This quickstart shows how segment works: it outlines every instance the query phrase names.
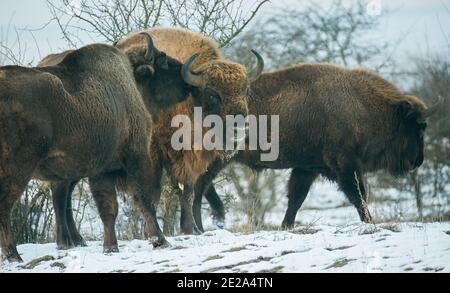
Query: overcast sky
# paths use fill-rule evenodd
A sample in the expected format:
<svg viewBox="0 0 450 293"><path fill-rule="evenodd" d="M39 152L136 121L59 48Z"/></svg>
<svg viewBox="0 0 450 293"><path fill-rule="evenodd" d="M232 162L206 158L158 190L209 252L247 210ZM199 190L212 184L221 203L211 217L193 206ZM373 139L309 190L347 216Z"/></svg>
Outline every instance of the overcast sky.
<svg viewBox="0 0 450 293"><path fill-rule="evenodd" d="M383 38L394 44L398 44L393 55L404 64L410 56L448 52L448 44L450 37L450 0L379 0L382 8L380 17L381 23L380 30L373 33L374 37ZM4 35L10 22L13 27L35 29L43 26L51 18L44 0L0 0L0 32ZM43 29L34 33L40 52L36 50L33 39L29 33L24 33L22 37L27 46L27 56L32 57L37 61L49 53L59 51L68 47L61 38L56 24L50 24ZM305 1L299 0L272 0L261 12L261 16L272 12L276 7L293 8L301 7ZM255 0L245 0L247 4ZM391 13L384 13L387 9ZM324 0L320 3L328 3Z"/></svg>

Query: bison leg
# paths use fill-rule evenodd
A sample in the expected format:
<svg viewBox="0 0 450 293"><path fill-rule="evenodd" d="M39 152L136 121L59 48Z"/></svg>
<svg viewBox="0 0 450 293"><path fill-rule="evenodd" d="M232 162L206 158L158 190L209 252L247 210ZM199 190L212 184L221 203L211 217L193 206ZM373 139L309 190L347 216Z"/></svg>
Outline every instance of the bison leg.
<svg viewBox="0 0 450 293"><path fill-rule="evenodd" d="M196 226L193 214L193 196L192 187L185 185L182 194L179 196L181 213L180 216L180 222L181 232L188 235L193 234L201 234L201 232Z"/></svg>
<svg viewBox="0 0 450 293"><path fill-rule="evenodd" d="M60 181L62 182L57 182L52 185L52 192L53 204L55 211L57 234L56 240L57 244L57 248L62 250L71 248L77 246L87 246L77 229L73 216L71 198L72 193L78 181L69 182L67 181Z"/></svg>
<svg viewBox="0 0 450 293"><path fill-rule="evenodd" d="M57 235L56 239L57 245L57 249L62 250L69 249L75 246L72 241L67 224L66 211L67 213L67 206L68 194L69 190L70 182L64 181L53 183L51 188L52 192L53 207L55 212L56 230Z"/></svg>
<svg viewBox="0 0 450 293"><path fill-rule="evenodd" d="M26 187L28 180L19 180L11 178L0 178L0 236L1 258L2 260L6 260L10 262L23 262L17 250L11 229L11 211L15 202L20 198Z"/></svg>
<svg viewBox="0 0 450 293"><path fill-rule="evenodd" d="M66 204L67 204L66 213L66 217L68 230L71 237L72 241L75 246L83 246L81 247L87 246L86 243L80 234L76 225L73 214L72 203L71 196L75 187L77 183L78 182L72 182L69 187Z"/></svg>
<svg viewBox="0 0 450 293"><path fill-rule="evenodd" d="M104 226L104 238L103 249L104 253L119 252L117 240L115 232L115 223L118 212L118 208L117 197L115 187L115 180L113 176L104 175L93 178L89 178L90 187L99 213Z"/></svg>
<svg viewBox="0 0 450 293"><path fill-rule="evenodd" d="M223 229L225 225L225 209L223 203L220 198L212 184L210 184L209 187L204 194L209 203L212 210L211 212L213 217L214 223L218 228ZM193 203L193 213L196 225L200 231L204 231L202 223L201 210L202 200L203 194L199 191L195 191L195 197Z"/></svg>
<svg viewBox="0 0 450 293"><path fill-rule="evenodd" d="M317 174L313 172L304 171L299 169L293 169L289 180L288 187L288 208L285 215L282 225L282 229L288 229L293 227L295 222L295 218L297 213L304 201L312 184L316 178Z"/></svg>
<svg viewBox="0 0 450 293"><path fill-rule="evenodd" d="M215 188L212 183L211 184L206 193L205 192L205 197L210 205L212 211L211 211L215 225L221 229L224 229L225 225L225 210L224 205L222 201L217 193Z"/></svg>
<svg viewBox="0 0 450 293"><path fill-rule="evenodd" d="M165 238L157 221L156 212L156 207L158 202L155 198L159 198L161 192L160 188L155 187L147 194L150 196L145 196L143 192L137 192L133 194L136 202L137 202L144 216L145 222L146 233L150 238L150 242L155 248L159 247L163 248L169 246L169 244Z"/></svg>
<svg viewBox="0 0 450 293"><path fill-rule="evenodd" d="M161 195L161 166L156 161L152 164L149 157L145 157L137 156L137 157L129 159L127 163L128 167L127 174L127 190L130 191L144 216L146 232L150 239L151 244L155 247L167 247L169 244L165 238L158 223L156 213L156 208L159 202Z"/></svg>
<svg viewBox="0 0 450 293"><path fill-rule="evenodd" d="M11 212L13 205L13 201L4 197L11 196L11 194L4 194L0 187L0 199L1 197L0 206L0 241L2 257L1 256L2 260L6 260L10 262L23 262L16 248L16 246L12 236L11 227ZM20 192L16 197L16 199L20 197Z"/></svg>
<svg viewBox="0 0 450 293"><path fill-rule="evenodd" d="M225 211L223 203L217 193L212 183L213 180L224 167L223 163L219 160L216 160L208 170L208 171L199 178L196 183L194 189L195 193L193 205L193 212L195 221L197 226L199 230L204 231L202 223L201 210L201 206L203 195L205 196L209 203L212 211L214 222L219 228L223 229L225 221Z"/></svg>
<svg viewBox="0 0 450 293"><path fill-rule="evenodd" d="M363 178L360 172L355 170L345 171L338 174L338 182L339 186L349 200L356 208L360 217L361 221L368 223L372 223L373 221L366 202L367 197L365 187L363 182Z"/></svg>

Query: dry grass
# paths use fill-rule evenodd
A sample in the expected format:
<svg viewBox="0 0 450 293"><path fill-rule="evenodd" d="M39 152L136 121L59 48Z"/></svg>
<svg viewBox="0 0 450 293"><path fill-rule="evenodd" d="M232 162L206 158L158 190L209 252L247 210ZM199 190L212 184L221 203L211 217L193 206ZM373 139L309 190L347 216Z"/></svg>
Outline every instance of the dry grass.
<svg viewBox="0 0 450 293"><path fill-rule="evenodd" d="M43 262L52 261L56 259L54 257L50 255L48 255L32 260L26 264L22 266L25 269L32 269L39 265Z"/></svg>
<svg viewBox="0 0 450 293"><path fill-rule="evenodd" d="M338 268L345 266L349 263L355 260L356 259L348 259L344 257L345 258L341 258L334 261L334 263L326 267L325 269Z"/></svg>
<svg viewBox="0 0 450 293"><path fill-rule="evenodd" d="M373 225L372 226L366 227L359 231L361 232L357 233L360 235L367 235L374 234L380 231L380 230L377 226Z"/></svg>
<svg viewBox="0 0 450 293"><path fill-rule="evenodd" d="M266 269L256 272L259 273L279 273L283 271L281 270L285 267L283 266L277 266L275 267L270 269Z"/></svg>
<svg viewBox="0 0 450 293"><path fill-rule="evenodd" d="M213 255L208 257L203 261L205 262L215 260L224 258L224 256L218 255Z"/></svg>
<svg viewBox="0 0 450 293"><path fill-rule="evenodd" d="M351 248L355 246L356 245L351 245L347 246L343 246L332 248L326 248L326 250L330 251L343 250Z"/></svg>
<svg viewBox="0 0 450 293"><path fill-rule="evenodd" d="M380 225L380 228L388 230L395 233L401 232L401 230L398 224L394 222L390 223L387 223Z"/></svg>
<svg viewBox="0 0 450 293"><path fill-rule="evenodd" d="M240 246L238 247L234 247L227 250L222 251L222 253L224 253L235 252L240 251L248 249L244 246Z"/></svg>

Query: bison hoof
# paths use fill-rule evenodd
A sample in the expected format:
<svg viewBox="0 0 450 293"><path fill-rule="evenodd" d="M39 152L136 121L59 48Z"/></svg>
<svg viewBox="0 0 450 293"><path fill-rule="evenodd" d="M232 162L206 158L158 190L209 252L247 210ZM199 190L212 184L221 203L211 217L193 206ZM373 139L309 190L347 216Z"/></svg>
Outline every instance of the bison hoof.
<svg viewBox="0 0 450 293"><path fill-rule="evenodd" d="M204 233L202 232L204 231L200 230L196 225L193 230L194 230L193 233L194 231L194 235L200 235Z"/></svg>
<svg viewBox="0 0 450 293"><path fill-rule="evenodd" d="M213 220L214 225L220 229L224 229L225 227L225 219L222 217L214 217Z"/></svg>
<svg viewBox="0 0 450 293"><path fill-rule="evenodd" d="M73 245L69 244L57 244L57 250L68 250L74 247Z"/></svg>
<svg viewBox="0 0 450 293"><path fill-rule="evenodd" d="M281 226L282 230L289 230L294 228L294 223L283 221L282 225Z"/></svg>
<svg viewBox="0 0 450 293"><path fill-rule="evenodd" d="M72 238L73 240L73 245L77 247L87 247L87 245L83 238L81 236L79 237Z"/></svg>
<svg viewBox="0 0 450 293"><path fill-rule="evenodd" d="M361 220L364 221L362 222L369 224L375 224L375 223L372 218L365 218Z"/></svg>
<svg viewBox="0 0 450 293"><path fill-rule="evenodd" d="M7 250L3 249L2 248L2 253L1 258L2 262L6 261L12 263L23 262L23 261L18 252L16 248L12 248Z"/></svg>
<svg viewBox="0 0 450 293"><path fill-rule="evenodd" d="M113 245L115 246L108 246L103 248L103 253L105 254L118 253L119 251L119 249L117 245Z"/></svg>
<svg viewBox="0 0 450 293"><path fill-rule="evenodd" d="M150 244L155 248L165 248L170 247L170 243L163 237L151 237L149 240Z"/></svg>
<svg viewBox="0 0 450 293"><path fill-rule="evenodd" d="M60 250L67 250L72 248L75 247L73 243L70 239L65 239L61 241L57 241L57 249Z"/></svg>

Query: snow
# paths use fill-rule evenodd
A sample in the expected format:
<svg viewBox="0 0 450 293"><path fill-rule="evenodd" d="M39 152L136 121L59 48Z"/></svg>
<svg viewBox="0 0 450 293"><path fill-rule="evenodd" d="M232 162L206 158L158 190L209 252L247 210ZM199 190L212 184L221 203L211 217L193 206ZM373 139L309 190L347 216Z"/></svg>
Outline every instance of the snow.
<svg viewBox="0 0 450 293"><path fill-rule="evenodd" d="M102 243L98 241L88 242L88 246L62 251L57 250L55 244L25 244L17 247L24 260L23 264L3 264L0 268L2 272L185 272L405 272L409 271L420 272L450 272L450 223L434 223L424 224L412 223L371 225L358 223L344 226L329 225L303 226L290 231L263 231L246 234L237 234L222 230L209 231L200 236L186 236L168 237L171 247L162 249L154 249L145 241L140 240L126 241L119 241L120 253L102 254Z"/></svg>
<svg viewBox="0 0 450 293"><path fill-rule="evenodd" d="M119 241L120 253L102 254L102 241L89 241L87 247L80 247L58 252L54 243L44 244L24 244L17 247L24 260L21 264L0 263L0 272L90 272L94 273L121 272L411 272L450 272L450 222L432 223L420 223L409 220L417 218L417 211L414 200L410 195L388 190L385 195L378 194L368 205L378 225L362 224L354 207L350 205L344 195L331 182L321 181L314 184L304 204L298 214L296 228L290 231L271 230L242 233L233 233L229 231L247 231L239 228L245 223L245 218L232 207L227 211L226 228L230 230L217 230L208 214L209 209L204 211L205 226L208 231L199 236L184 236L168 237L171 247L160 249L153 249L146 240ZM97 214L92 206L89 216L81 230L86 239L101 240L102 226ZM276 208L268 214L265 220L269 226L279 227L287 205L282 186L280 190L280 200ZM444 194L444 199L435 199L443 214L450 209ZM432 202L426 202L425 214L435 211Z"/></svg>

